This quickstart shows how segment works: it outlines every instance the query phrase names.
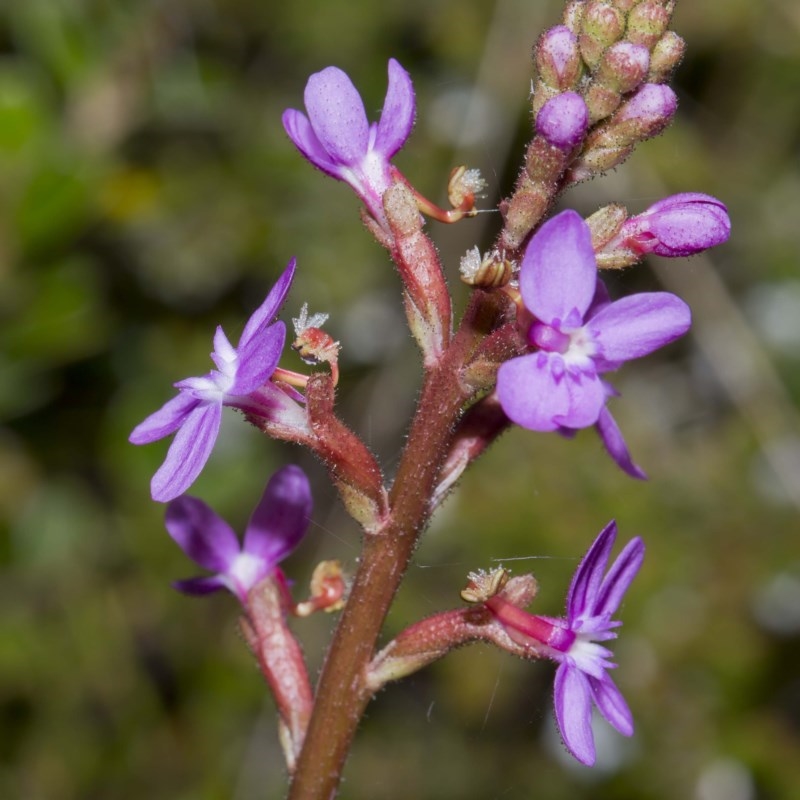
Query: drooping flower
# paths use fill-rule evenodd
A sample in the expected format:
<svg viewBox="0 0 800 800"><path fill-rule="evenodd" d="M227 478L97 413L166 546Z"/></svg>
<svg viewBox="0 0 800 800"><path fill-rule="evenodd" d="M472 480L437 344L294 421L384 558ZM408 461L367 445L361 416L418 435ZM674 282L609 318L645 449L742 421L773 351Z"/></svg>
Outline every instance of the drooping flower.
<svg viewBox="0 0 800 800"><path fill-rule="evenodd" d="M174 384L180 393L135 428L128 439L135 444L147 444L177 432L164 462L151 481L151 493L154 500L166 502L182 494L195 480L210 456L220 428L223 405L267 418L296 414L295 402L286 393L270 382L283 350L286 332L284 323L273 321L292 283L296 262L293 258L264 301L247 322L237 347L232 346L221 327L217 328L211 357L217 367L204 376L189 378Z"/></svg>
<svg viewBox="0 0 800 800"><path fill-rule="evenodd" d="M700 193L682 193L665 198L650 206L646 211L627 220L607 249L621 246L629 248L638 253L652 253L666 257L682 257L692 255L727 241L730 235L731 225L726 206L714 197Z"/></svg>
<svg viewBox="0 0 800 800"><path fill-rule="evenodd" d="M531 320L521 313L527 340L533 351L504 363L498 371L497 394L504 411L512 421L528 429L539 431L574 430L597 424L608 427L608 416L602 415L608 395L614 392L600 376L629 360L646 355L678 338L690 328L691 316L688 306L676 296L665 292L637 294L610 303L599 278L588 226L575 211L564 211L544 224L528 244L521 266L519 282L522 300Z"/></svg>
<svg viewBox="0 0 800 800"><path fill-rule="evenodd" d="M529 614L497 595L488 599L485 604L513 639L520 644L531 646L537 655L544 654L558 663L554 688L554 703L557 723L566 748L580 763L594 765L596 755L591 723L592 704L596 706L604 718L621 734L629 737L633 732L632 715L623 696L606 671L617 666L609 660L614 654L600 643L617 637L616 629L622 624L612 618L643 561L645 546L639 537L631 539L606 574L606 568L617 533L616 523L612 521L602 530L577 568L568 593L566 618L550 618Z"/></svg>
<svg viewBox="0 0 800 800"><path fill-rule="evenodd" d="M202 567L216 573L210 576L192 578L175 582L175 588L187 594L201 595L224 589L231 591L245 605L249 591L275 570L278 564L294 550L307 531L312 508L312 500L308 479L300 466L288 465L273 475L249 521L241 545L232 528L201 500L184 494L168 504L165 525L170 535L191 559Z"/></svg>
<svg viewBox="0 0 800 800"><path fill-rule="evenodd" d="M388 88L379 122L370 124L360 95L348 76L337 67L328 67L310 77L305 88L304 99L307 115L295 109L287 109L282 117L285 131L304 157L323 172L350 185L365 204L373 217L383 224L384 216L381 198L392 182L390 160L401 148L410 134L415 116L415 98L410 77L397 61L390 59L388 67Z"/></svg>

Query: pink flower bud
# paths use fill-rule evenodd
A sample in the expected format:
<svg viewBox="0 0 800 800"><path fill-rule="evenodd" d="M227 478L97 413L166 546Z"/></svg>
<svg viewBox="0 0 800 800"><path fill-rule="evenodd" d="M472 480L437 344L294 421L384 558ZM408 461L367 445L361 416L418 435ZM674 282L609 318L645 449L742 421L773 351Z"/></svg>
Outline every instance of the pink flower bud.
<svg viewBox="0 0 800 800"><path fill-rule="evenodd" d="M599 69L599 76L602 82L623 94L632 91L640 85L647 75L650 63L650 52L646 47L625 41L614 43L604 54Z"/></svg>
<svg viewBox="0 0 800 800"><path fill-rule="evenodd" d="M620 39L625 29L625 17L621 12L604 0L591 0L587 6L582 19L582 33L606 47Z"/></svg>
<svg viewBox="0 0 800 800"><path fill-rule="evenodd" d="M618 236L624 245L641 253L652 253L668 257L680 257L692 255L724 242L729 238L731 225L725 205L713 197L699 193L683 193L668 197L654 204L643 213L626 220Z"/></svg>
<svg viewBox="0 0 800 800"><path fill-rule="evenodd" d="M652 52L650 62L650 71L648 77L648 83L661 83L665 81L683 57L686 47L684 40L677 34L671 31L667 31L656 44Z"/></svg>
<svg viewBox="0 0 800 800"><path fill-rule="evenodd" d="M637 134L636 138L641 140L657 134L669 123L677 108L677 98L674 92L668 86L660 84L643 84L636 93L623 107L615 118L616 123L628 121L636 122Z"/></svg>
<svg viewBox="0 0 800 800"><path fill-rule="evenodd" d="M627 21L626 36L631 41L652 48L665 32L670 22L671 13L657 0L645 0L635 7L630 13Z"/></svg>
<svg viewBox="0 0 800 800"><path fill-rule="evenodd" d="M554 97L547 101L538 113L536 120L536 131L546 139L549 144L564 150L571 149L579 144L585 135L588 124L588 110L582 97L575 92L565 92Z"/></svg>
<svg viewBox="0 0 800 800"><path fill-rule="evenodd" d="M577 38L566 26L561 25L552 28L545 32L540 39L536 51L536 62L541 80L549 86L562 90L568 89L574 86L580 76L582 66Z"/></svg>

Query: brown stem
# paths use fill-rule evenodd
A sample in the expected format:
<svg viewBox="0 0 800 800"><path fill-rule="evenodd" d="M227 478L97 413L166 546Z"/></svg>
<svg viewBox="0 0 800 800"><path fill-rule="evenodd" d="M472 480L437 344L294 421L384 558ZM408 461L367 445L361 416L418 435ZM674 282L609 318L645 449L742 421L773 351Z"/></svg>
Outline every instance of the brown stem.
<svg viewBox="0 0 800 800"><path fill-rule="evenodd" d="M418 407L390 496L390 510L384 525L374 534L367 536L352 590L331 644L320 679L314 709L289 794L290 800L328 800L334 796L355 731L372 693L366 682L366 670L372 658L383 623L417 542L428 521L430 502L457 418L469 395L459 378L459 372L481 338L491 330L500 307L490 295L476 291L459 332L439 363L427 375Z"/></svg>

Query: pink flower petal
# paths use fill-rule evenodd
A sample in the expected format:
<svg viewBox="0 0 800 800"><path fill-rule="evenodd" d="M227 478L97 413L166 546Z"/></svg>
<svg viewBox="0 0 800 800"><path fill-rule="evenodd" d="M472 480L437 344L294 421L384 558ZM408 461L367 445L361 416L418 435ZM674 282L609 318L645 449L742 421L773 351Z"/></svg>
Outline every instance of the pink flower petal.
<svg viewBox="0 0 800 800"><path fill-rule="evenodd" d="M305 158L320 170L337 179L342 179L341 166L331 157L317 137L306 115L295 109L286 109L282 116L282 122L287 135Z"/></svg>
<svg viewBox="0 0 800 800"><path fill-rule="evenodd" d="M312 508L311 490L308 479L300 466L288 465L274 474L268 483L260 501L251 517L246 530L243 550L270 565L274 566L294 550L307 531Z"/></svg>
<svg viewBox="0 0 800 800"><path fill-rule="evenodd" d="M691 325L691 313L689 307L677 296L665 292L636 294L620 299L601 309L587 324L595 341L600 347L600 355L609 362L623 362L646 355L675 340L688 331Z"/></svg>
<svg viewBox="0 0 800 800"><path fill-rule="evenodd" d="M506 415L515 423L530 430L545 432L556 430L561 426L556 420L569 410L569 395L564 381L556 382L548 365L549 358L544 354L535 353L509 360L499 367L497 379L497 396Z"/></svg>
<svg viewBox="0 0 800 800"><path fill-rule="evenodd" d="M183 424L187 417L201 402L194 397L184 393L180 393L167 402L160 409L149 416L141 423L135 427L129 437L130 442L137 445L151 443L172 434Z"/></svg>
<svg viewBox="0 0 800 800"><path fill-rule="evenodd" d="M240 338L238 347L239 351L246 347L254 336L265 326L271 323L278 313L285 300L293 281L296 268L296 259L292 258L283 272L274 285L261 305L253 313L247 323Z"/></svg>
<svg viewBox="0 0 800 800"><path fill-rule="evenodd" d="M169 448L166 459L151 481L151 494L154 500L165 503L184 493L195 480L208 460L219 431L221 420L221 405L214 403L198 405L187 417Z"/></svg>
<svg viewBox="0 0 800 800"><path fill-rule="evenodd" d="M625 736L632 736L634 727L632 714L629 707L622 694L608 674L604 674L602 679L589 678L593 699L603 717L620 733Z"/></svg>
<svg viewBox="0 0 800 800"><path fill-rule="evenodd" d="M616 523L612 520L599 534L581 561L573 577L567 599L567 617L571 627L580 618L594 616L596 600L603 581L603 575L616 537L617 529Z"/></svg>
<svg viewBox="0 0 800 800"><path fill-rule="evenodd" d="M232 528L206 504L199 499L186 495L182 495L169 503L165 518L165 525L170 535L187 555L199 565L213 572L223 572L227 571L240 551L240 545Z"/></svg>
<svg viewBox="0 0 800 800"><path fill-rule="evenodd" d="M588 226L575 211L567 210L547 221L534 235L528 245L522 262L520 274L520 288L525 306L541 321L550 324L557 320L563 322L576 310L582 320L594 297L597 280L597 267Z"/></svg>
<svg viewBox="0 0 800 800"><path fill-rule="evenodd" d="M335 67L329 67L310 76L305 89L304 99L310 123L317 138L333 161L349 166L357 165L366 156L369 140L369 127L362 99L349 77L341 70Z"/></svg>
<svg viewBox="0 0 800 800"><path fill-rule="evenodd" d="M604 407L601 411L596 424L596 428L605 448L620 468L631 477L642 480L648 479L646 473L633 461L621 431L607 407Z"/></svg>
<svg viewBox="0 0 800 800"><path fill-rule="evenodd" d="M588 677L566 661L557 668L554 687L554 704L557 722L565 746L576 759L587 766L595 764L596 754L591 723L591 691Z"/></svg>
<svg viewBox="0 0 800 800"><path fill-rule="evenodd" d="M405 69L394 59L390 59L388 69L389 80L387 92L377 131L374 149L382 153L389 160L403 145L410 135L414 123L415 111L415 97L411 78Z"/></svg>

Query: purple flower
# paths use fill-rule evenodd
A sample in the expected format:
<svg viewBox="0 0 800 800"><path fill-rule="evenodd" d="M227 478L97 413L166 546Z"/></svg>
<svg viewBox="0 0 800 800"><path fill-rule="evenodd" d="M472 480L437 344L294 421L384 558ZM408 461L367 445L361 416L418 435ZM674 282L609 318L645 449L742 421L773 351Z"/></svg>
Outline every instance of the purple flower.
<svg viewBox="0 0 800 800"><path fill-rule="evenodd" d="M410 77L397 61L390 59L388 67L388 88L379 123L369 124L361 97L347 75L337 67L329 67L310 76L305 89L304 100L308 116L294 109L287 109L282 117L285 131L304 157L323 172L350 185L365 204L373 217L382 222L384 218L381 198L392 182L390 160L404 144L411 132L415 115L415 99Z"/></svg>
<svg viewBox="0 0 800 800"><path fill-rule="evenodd" d="M544 104L538 113L536 119L536 130L550 144L560 149L570 150L578 145L585 135L588 125L588 112L586 104L581 96L574 92L564 92L553 97Z"/></svg>
<svg viewBox="0 0 800 800"><path fill-rule="evenodd" d="M639 537L632 539L620 553L608 572L604 575L617 530L613 520L601 532L577 568L568 593L566 618L552 618L530 615L497 596L490 598L486 604L511 637L520 644L531 646L536 654L544 654L558 663L554 688L554 706L560 733L569 752L581 763L591 766L595 761L595 748L591 724L592 703L596 706L604 718L621 734L629 737L633 732L633 720L628 705L607 671L617 666L609 660L614 654L600 643L617 637L616 629L622 623L611 619L640 567L644 556L644 544Z"/></svg>
<svg viewBox="0 0 800 800"><path fill-rule="evenodd" d="M731 225L726 206L714 197L700 193L683 193L668 197L654 204L643 213L626 220L611 247L618 243L639 253L652 253L667 257L678 257L689 256L727 241L730 235Z"/></svg>
<svg viewBox="0 0 800 800"><path fill-rule="evenodd" d="M524 320L526 337L534 352L512 359L501 366L498 372L497 395L504 410L511 420L525 428L538 431L573 430L596 424L613 438L613 420L603 413L608 395L614 392L599 375L614 370L626 361L646 355L678 338L690 328L690 310L683 301L669 293L644 293L609 303L603 284L599 279L588 226L575 211L565 211L545 223L530 241L522 261L519 281L522 300L532 319Z"/></svg>
<svg viewBox="0 0 800 800"><path fill-rule="evenodd" d="M632 539L618 556L608 573L604 575L617 530L613 520L599 535L580 564L573 578L567 601L567 628L575 637L567 647L564 642L554 644L551 657L560 662L556 674L554 690L554 703L558 725L567 748L582 763L592 765L596 757L591 725L592 701L608 722L623 735L630 736L633 732L632 715L622 695L606 671L617 666L608 660L613 654L599 643L617 637L615 630L621 623L611 619L641 565L644 555L644 543L639 537Z"/></svg>
<svg viewBox="0 0 800 800"><path fill-rule="evenodd" d="M265 300L249 319L236 349L231 345L221 327L217 328L211 357L217 368L201 377L188 378L175 384L180 393L135 428L128 439L135 444L149 443L177 432L164 462L151 481L151 493L154 500L166 502L182 494L195 480L210 456L220 428L222 407L229 406L267 418L294 413L293 401L269 380L276 368L285 343L285 324L273 320L284 300L292 282L296 262L293 258Z"/></svg>
<svg viewBox="0 0 800 800"><path fill-rule="evenodd" d="M208 506L197 498L184 495L170 502L167 508L165 524L170 535L191 559L204 568L217 574L210 576L193 578L176 582L175 588L188 594L201 595L228 588L245 605L249 591L275 570L278 564L292 552L306 533L312 508L309 481L300 466L289 465L276 472L269 481L261 498L248 523L242 545L229 525Z"/></svg>

